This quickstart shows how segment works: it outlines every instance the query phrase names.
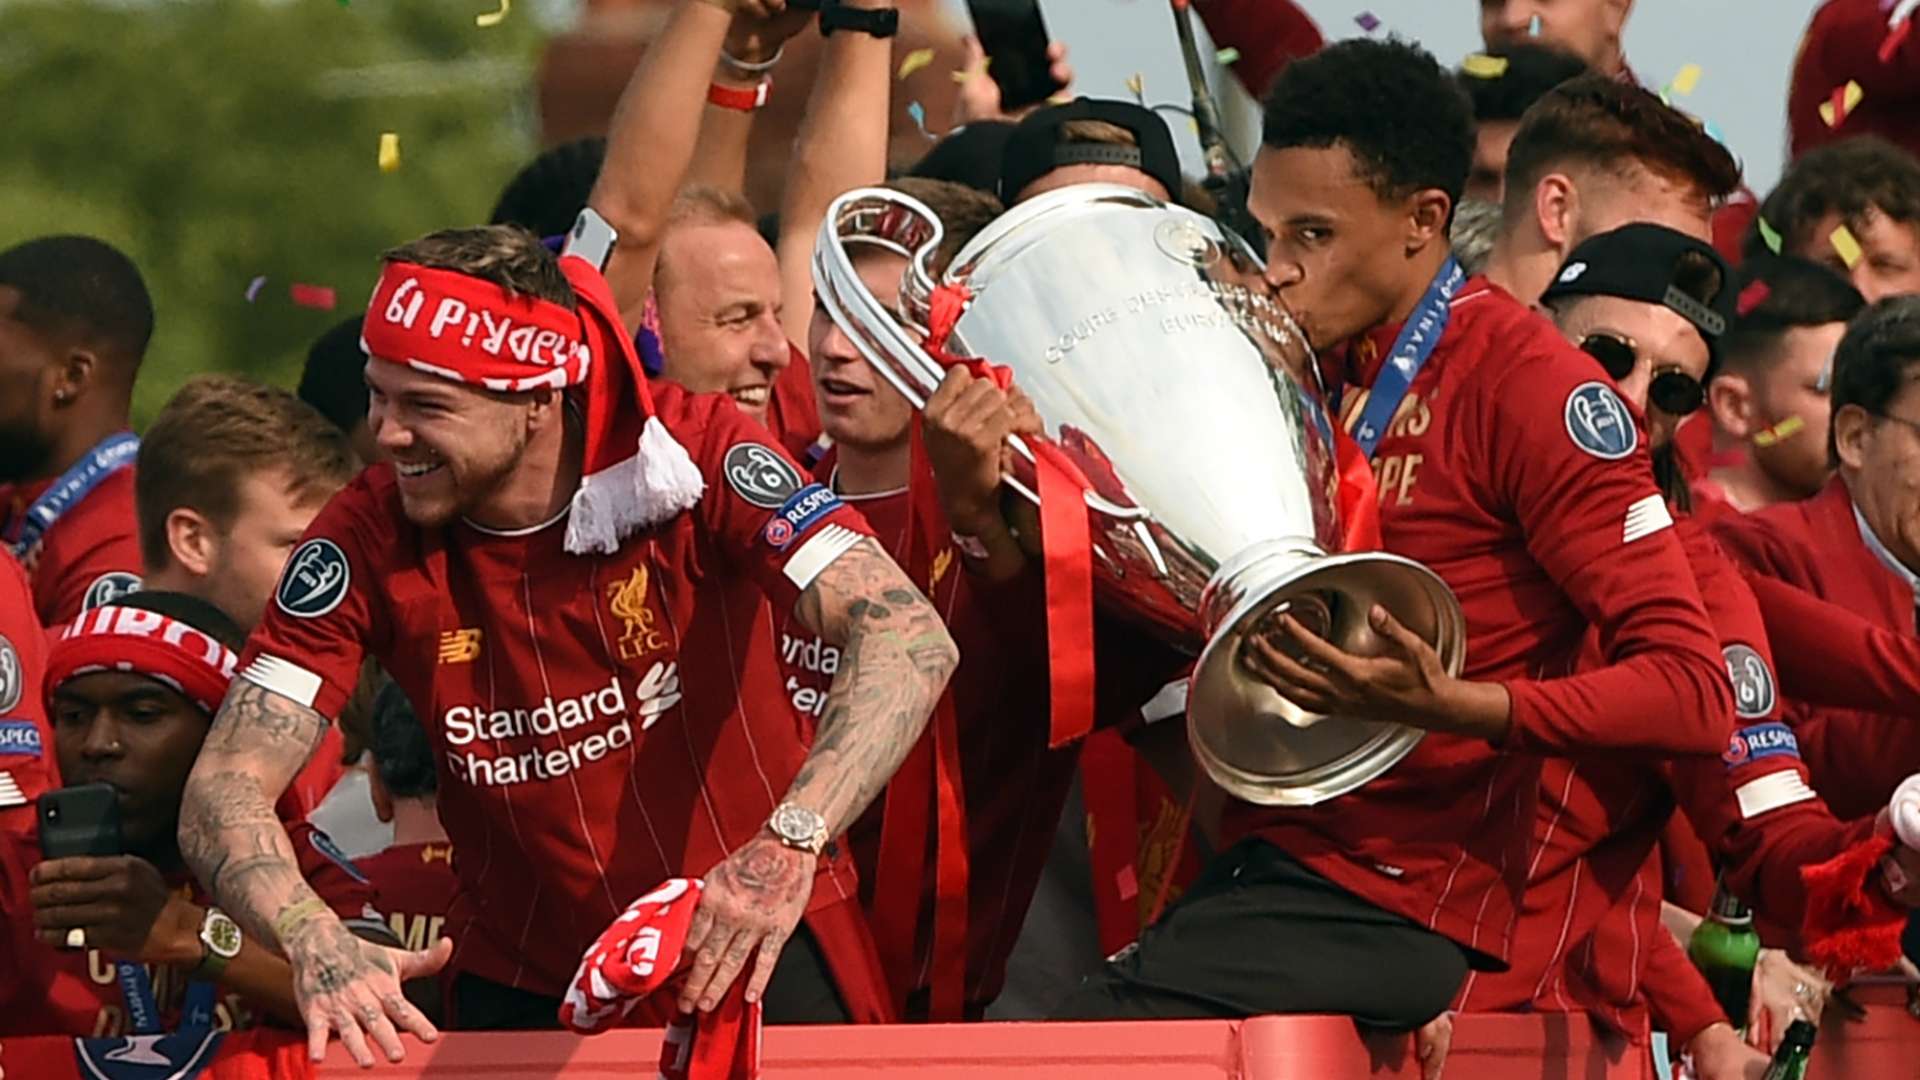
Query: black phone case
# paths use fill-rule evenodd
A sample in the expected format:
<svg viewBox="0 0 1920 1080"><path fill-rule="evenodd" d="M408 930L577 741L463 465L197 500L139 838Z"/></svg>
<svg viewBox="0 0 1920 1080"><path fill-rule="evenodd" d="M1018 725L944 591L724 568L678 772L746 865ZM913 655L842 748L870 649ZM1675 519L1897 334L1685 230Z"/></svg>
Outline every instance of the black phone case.
<svg viewBox="0 0 1920 1080"><path fill-rule="evenodd" d="M85 856L108 856L121 854L124 850L116 789L106 784L92 784L60 789L41 795L37 806L40 848L44 858L51 859Z"/></svg>
<svg viewBox="0 0 1920 1080"><path fill-rule="evenodd" d="M968 5L981 46L990 59L988 73L1000 87L1003 111L1011 112L1045 100L1061 89L1050 74L1051 64L1046 54L1049 39L1037 0L969 0Z"/></svg>

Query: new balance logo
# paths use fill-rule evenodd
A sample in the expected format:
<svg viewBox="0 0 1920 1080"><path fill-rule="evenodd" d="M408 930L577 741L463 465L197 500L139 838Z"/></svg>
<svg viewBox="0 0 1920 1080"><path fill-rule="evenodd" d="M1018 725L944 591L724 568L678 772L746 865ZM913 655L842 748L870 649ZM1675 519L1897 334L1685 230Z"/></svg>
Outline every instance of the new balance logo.
<svg viewBox="0 0 1920 1080"><path fill-rule="evenodd" d="M438 664L460 664L472 662L479 654L483 632L478 628L462 628L441 632L438 641Z"/></svg>
<svg viewBox="0 0 1920 1080"><path fill-rule="evenodd" d="M1630 543L1674 525L1673 520L1662 496L1658 494L1652 494L1640 499L1629 506L1624 518L1622 538L1623 544Z"/></svg>

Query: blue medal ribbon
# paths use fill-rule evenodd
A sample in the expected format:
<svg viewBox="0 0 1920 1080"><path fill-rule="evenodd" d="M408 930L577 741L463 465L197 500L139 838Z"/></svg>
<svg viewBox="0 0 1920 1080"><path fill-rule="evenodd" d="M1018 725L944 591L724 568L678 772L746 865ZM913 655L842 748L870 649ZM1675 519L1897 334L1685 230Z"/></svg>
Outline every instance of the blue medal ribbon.
<svg viewBox="0 0 1920 1080"><path fill-rule="evenodd" d="M102 441L71 466L35 500L8 531L5 539L15 556L25 562L49 529L62 515L80 502L104 479L133 463L140 444L139 438L130 432L119 432Z"/></svg>
<svg viewBox="0 0 1920 1080"><path fill-rule="evenodd" d="M117 978L127 1010L129 1031L136 1035L149 1035L162 1033L161 1017L146 967L137 963L117 962L115 966ZM210 981L194 981L189 983L182 1005L182 1014L179 1031L210 1030L214 1023L216 984Z"/></svg>
<svg viewBox="0 0 1920 1080"><path fill-rule="evenodd" d="M1374 383L1352 435L1369 462L1416 377L1433 352L1445 330L1450 316L1450 303L1467 276L1456 260L1449 255L1402 327Z"/></svg>

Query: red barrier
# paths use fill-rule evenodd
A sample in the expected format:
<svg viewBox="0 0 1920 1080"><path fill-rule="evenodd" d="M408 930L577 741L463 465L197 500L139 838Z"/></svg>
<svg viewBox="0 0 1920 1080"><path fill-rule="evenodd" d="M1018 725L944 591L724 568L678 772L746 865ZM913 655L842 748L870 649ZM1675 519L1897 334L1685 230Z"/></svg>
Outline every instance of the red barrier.
<svg viewBox="0 0 1920 1080"><path fill-rule="evenodd" d="M909 1075L918 1080L956 1080L980 1076L1067 1080L1419 1080L1410 1036L1361 1036L1350 1021L1339 1017L1298 1016L1229 1021L1167 1021L1143 1023L1017 1023L867 1027L772 1027L766 1030L763 1058L767 1080ZM1445 1074L1452 1080L1649 1080L1654 1074L1646 1051L1595 1031L1582 1015L1473 1015L1459 1016ZM658 1031L625 1031L584 1039L561 1033L454 1033L432 1047L412 1045L406 1064L374 1070L374 1076L522 1080L651 1076L661 1043ZM1900 1080L1920 1076L1920 1022L1907 1015L1896 992L1870 994L1867 1019L1846 1022L1831 1013L1819 1037L1812 1075L1820 1080ZM336 1043L316 1074L322 1080L366 1077Z"/></svg>
<svg viewBox="0 0 1920 1080"><path fill-rule="evenodd" d="M1351 1021L1337 1017L1260 1017L1245 1021L1167 1021L1144 1023L1029 1023L864 1027L772 1027L765 1034L763 1058L767 1080L911 1074L917 1080L957 1080L983 1075L1058 1080L1253 1080L1291 1078L1318 1080L1418 1079L1410 1037L1360 1036ZM1582 1017L1477 1015L1460 1017L1446 1072L1463 1080L1537 1080L1544 1076L1584 1080L1646 1080L1651 1074L1644 1054L1618 1039L1598 1037ZM506 1080L645 1076L658 1058L658 1032L626 1031L585 1039L557 1033L464 1033L447 1035L434 1047L413 1047L405 1066L381 1069L377 1075ZM337 1043L317 1076L339 1080L364 1076Z"/></svg>

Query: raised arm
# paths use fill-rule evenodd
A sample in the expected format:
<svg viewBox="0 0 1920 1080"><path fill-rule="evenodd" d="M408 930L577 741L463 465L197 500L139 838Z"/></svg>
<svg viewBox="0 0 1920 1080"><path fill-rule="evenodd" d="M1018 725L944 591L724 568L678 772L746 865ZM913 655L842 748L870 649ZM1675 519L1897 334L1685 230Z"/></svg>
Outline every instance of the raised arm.
<svg viewBox="0 0 1920 1080"><path fill-rule="evenodd" d="M687 174L701 126L708 86L735 11L762 15L785 10L785 0L680 0L658 37L650 43L618 103L610 127L605 161L588 204L612 225L619 237L605 275L623 312L639 313L649 290L668 212Z"/></svg>
<svg viewBox="0 0 1920 1080"><path fill-rule="evenodd" d="M443 941L429 952L411 953L366 942L354 936L304 880L287 833L272 805L325 734L327 719L315 710L242 677L236 679L211 728L187 783L181 810L178 842L188 865L226 911L258 941L279 947L293 968L293 992L308 1027L310 1056L320 1061L330 1031L337 1030L356 1061L364 1067L374 1063L365 1038L370 1035L392 1062L405 1056L395 1026L430 1042L438 1035L432 1024L402 996L401 983L407 979L431 974L445 963L450 950Z"/></svg>
<svg viewBox="0 0 1920 1080"><path fill-rule="evenodd" d="M812 294L810 262L817 232L830 201L845 191L885 180L891 92L890 42L865 33L843 30L827 37L811 97L797 133L792 167L783 190L778 251L784 309L781 320L789 341L806 342L813 305L801 301ZM891 8L892 0L843 0L849 8Z"/></svg>
<svg viewBox="0 0 1920 1080"><path fill-rule="evenodd" d="M829 836L840 836L883 788L917 740L958 659L958 651L932 605L872 539L866 537L833 560L803 592L794 612L807 627L841 649L842 657L812 747L783 800L821 815ZM784 844L766 828L705 875L705 890L685 944L695 957L680 1006L711 1011L758 950L746 993L751 1002L764 990L781 950L805 910L815 876L817 857Z"/></svg>
<svg viewBox="0 0 1920 1080"><path fill-rule="evenodd" d="M743 13L734 17L712 78L715 85L751 94L769 74L789 39L810 25L815 12L797 8L766 18ZM744 194L750 136L759 110L725 107L709 101L705 107L686 183L704 185Z"/></svg>

